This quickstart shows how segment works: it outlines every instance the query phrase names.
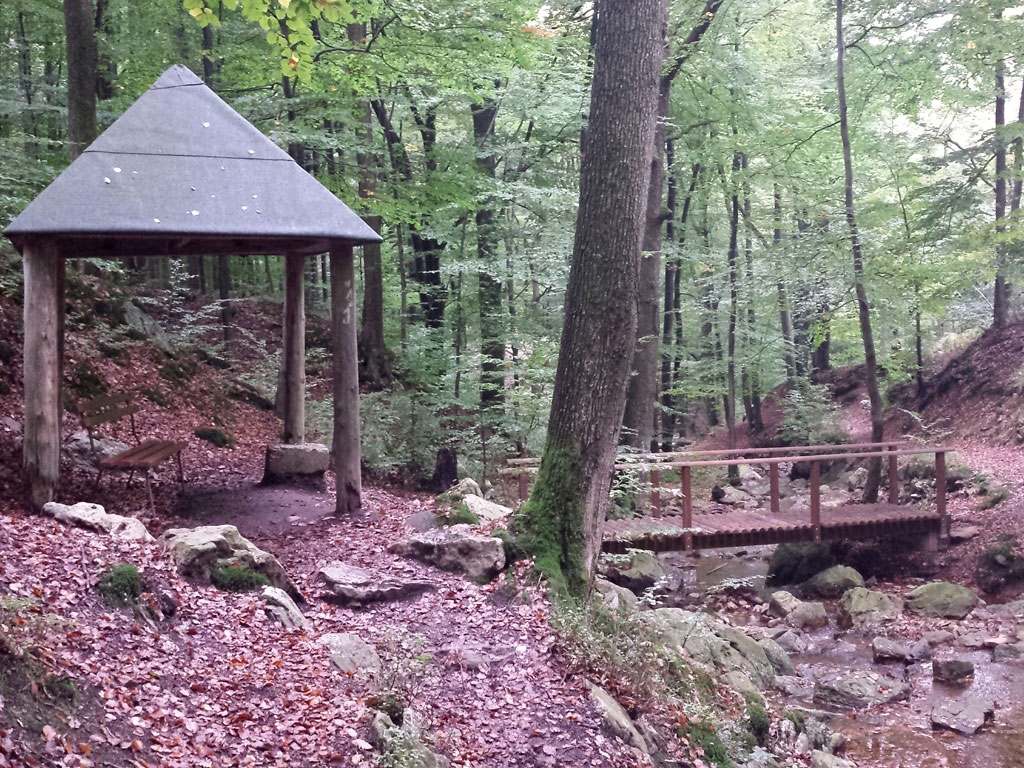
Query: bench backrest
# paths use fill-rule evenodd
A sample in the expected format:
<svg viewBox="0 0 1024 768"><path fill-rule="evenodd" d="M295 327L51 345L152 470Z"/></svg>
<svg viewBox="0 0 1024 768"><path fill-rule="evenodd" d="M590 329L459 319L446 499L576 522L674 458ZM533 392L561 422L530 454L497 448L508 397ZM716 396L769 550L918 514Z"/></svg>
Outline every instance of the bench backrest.
<svg viewBox="0 0 1024 768"><path fill-rule="evenodd" d="M83 401L78 404L78 411L82 425L87 430L91 443L96 427L101 424L115 422L126 416L130 416L132 433L137 443L139 439L135 425L134 414L140 410L139 406L131 404L131 395L124 393L101 396L87 401Z"/></svg>

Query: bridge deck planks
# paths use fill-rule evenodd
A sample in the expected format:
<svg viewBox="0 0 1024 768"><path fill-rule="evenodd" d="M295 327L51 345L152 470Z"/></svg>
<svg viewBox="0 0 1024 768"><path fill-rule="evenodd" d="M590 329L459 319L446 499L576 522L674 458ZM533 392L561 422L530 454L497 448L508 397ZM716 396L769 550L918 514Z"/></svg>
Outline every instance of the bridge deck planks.
<svg viewBox="0 0 1024 768"><path fill-rule="evenodd" d="M808 510L804 509L773 514L765 510L731 510L693 513L693 549L814 541L814 531ZM891 536L912 536L939 532L941 520L938 511L882 504L858 504L821 508L821 536L823 540L842 538L873 538ZM610 521L605 524L603 551L622 552L631 547L663 551L684 550L685 538L681 516L666 516L659 518L649 517Z"/></svg>

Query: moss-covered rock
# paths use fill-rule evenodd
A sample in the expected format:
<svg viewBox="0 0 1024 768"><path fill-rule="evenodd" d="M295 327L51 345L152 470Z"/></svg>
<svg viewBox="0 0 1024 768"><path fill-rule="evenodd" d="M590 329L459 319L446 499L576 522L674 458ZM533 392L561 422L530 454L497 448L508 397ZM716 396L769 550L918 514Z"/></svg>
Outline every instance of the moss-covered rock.
<svg viewBox="0 0 1024 768"><path fill-rule="evenodd" d="M829 546L825 544L801 543L785 543L778 546L772 553L768 573L768 582L775 584L793 584L805 582L818 573L834 565L836 561Z"/></svg>
<svg viewBox="0 0 1024 768"><path fill-rule="evenodd" d="M848 590L857 587L864 587L865 582L860 573L851 567L840 565L835 565L815 575L805 585L805 590L810 594L825 598L838 598Z"/></svg>
<svg viewBox="0 0 1024 768"><path fill-rule="evenodd" d="M861 588L853 588L844 593L839 605L838 622L841 627L848 629L865 629L878 626L894 620L903 613L903 599L896 597L891 597L884 593Z"/></svg>
<svg viewBox="0 0 1024 768"><path fill-rule="evenodd" d="M917 587L907 594L905 600L905 606L908 611L920 615L940 618L963 619L971 612L978 603L978 598L973 592L964 586L945 582L934 582Z"/></svg>

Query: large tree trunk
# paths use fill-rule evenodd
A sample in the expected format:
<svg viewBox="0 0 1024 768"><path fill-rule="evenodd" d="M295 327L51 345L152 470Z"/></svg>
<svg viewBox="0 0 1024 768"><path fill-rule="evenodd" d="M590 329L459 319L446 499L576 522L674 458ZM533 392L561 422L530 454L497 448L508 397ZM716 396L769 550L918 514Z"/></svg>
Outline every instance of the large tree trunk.
<svg viewBox="0 0 1024 768"><path fill-rule="evenodd" d="M505 320L502 303L502 283L498 275L497 251L498 243L495 218L495 201L493 195L486 193L478 200L475 221L477 233L478 279L478 296L482 358L480 384L480 404L483 411L501 406L503 401L505 339L504 334ZM476 170L485 177L484 184L491 184L496 174L497 158L491 147L499 103L491 96L486 96L471 106L476 155Z"/></svg>
<svg viewBox="0 0 1024 768"><path fill-rule="evenodd" d="M97 132L96 109L97 63L97 49L94 31L94 16L92 0L63 0L68 68L68 132L72 161L95 139Z"/></svg>
<svg viewBox="0 0 1024 768"><path fill-rule="evenodd" d="M1005 83L1005 61L1001 56L996 65L995 82L995 132L994 136L995 154L995 219L997 238L997 270L995 279L993 299L993 327L1002 329L1008 323L1008 313L1009 285L1007 279L1006 247L1002 240L1002 236L1005 231L1007 167L1007 151L1004 131L1006 94Z"/></svg>
<svg viewBox="0 0 1024 768"><path fill-rule="evenodd" d="M844 189L845 211L852 251L859 320L865 355L865 379L871 410L871 442L882 442L884 429L883 405L878 382L876 356L870 319L869 305L864 284L863 256L856 220L854 202L854 182L844 74L843 0L837 0L836 21L837 43L837 84L844 166ZM863 494L863 502L870 503L877 501L881 472L881 458L871 460Z"/></svg>
<svg viewBox="0 0 1024 768"><path fill-rule="evenodd" d="M330 266L333 352L333 425L332 454L336 478L336 514L342 516L358 514L361 508L361 468L359 398L355 272L353 250L351 246L335 246L330 253Z"/></svg>
<svg viewBox="0 0 1024 768"><path fill-rule="evenodd" d="M786 370L787 383L790 388L795 387L797 372L794 337L787 291L784 275L780 262L781 258L782 228L782 197L780 184L775 183L773 189L774 222L773 237L773 248L776 254L775 259L779 274L777 281L777 294L781 329L784 347L784 358Z"/></svg>
<svg viewBox="0 0 1024 768"><path fill-rule="evenodd" d="M580 194L575 241L565 304L565 317L547 439L536 483L524 513L537 566L551 578L562 579L572 595L583 596L589 589L600 546L635 339L640 250L649 177L665 17L663 0L599 0L595 9L601 20L597 28L589 123L582 152Z"/></svg>

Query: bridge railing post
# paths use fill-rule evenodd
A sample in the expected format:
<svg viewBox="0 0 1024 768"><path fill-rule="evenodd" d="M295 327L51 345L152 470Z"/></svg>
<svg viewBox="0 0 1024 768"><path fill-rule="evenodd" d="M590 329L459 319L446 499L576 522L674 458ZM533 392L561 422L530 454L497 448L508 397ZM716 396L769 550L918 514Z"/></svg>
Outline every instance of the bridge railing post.
<svg viewBox="0 0 1024 768"><path fill-rule="evenodd" d="M662 515L660 484L660 471L652 468L649 472L649 476L651 488L650 493L650 500L652 511L652 516L659 519Z"/></svg>
<svg viewBox="0 0 1024 768"><path fill-rule="evenodd" d="M682 502L684 537L684 547L685 551L692 551L693 547L693 542L692 527L693 523L692 506L692 468L687 465L681 466L681 488L683 497Z"/></svg>
<svg viewBox="0 0 1024 768"><path fill-rule="evenodd" d="M895 452L898 447L896 444L891 444L886 447L890 450L888 461L889 502L894 506L899 504L898 456Z"/></svg>
<svg viewBox="0 0 1024 768"><path fill-rule="evenodd" d="M820 463L816 460L811 461L810 476L810 502L811 522L815 543L821 543L821 524L820 491Z"/></svg>
<svg viewBox="0 0 1024 768"><path fill-rule="evenodd" d="M935 452L936 473L936 504L940 522L939 541L941 545L948 544L950 531L950 522L947 510L946 499L946 492L947 488L945 452L939 451Z"/></svg>
<svg viewBox="0 0 1024 768"><path fill-rule="evenodd" d="M779 514L780 510L779 467L778 463L772 462L769 466L770 500L770 509L773 514Z"/></svg>

